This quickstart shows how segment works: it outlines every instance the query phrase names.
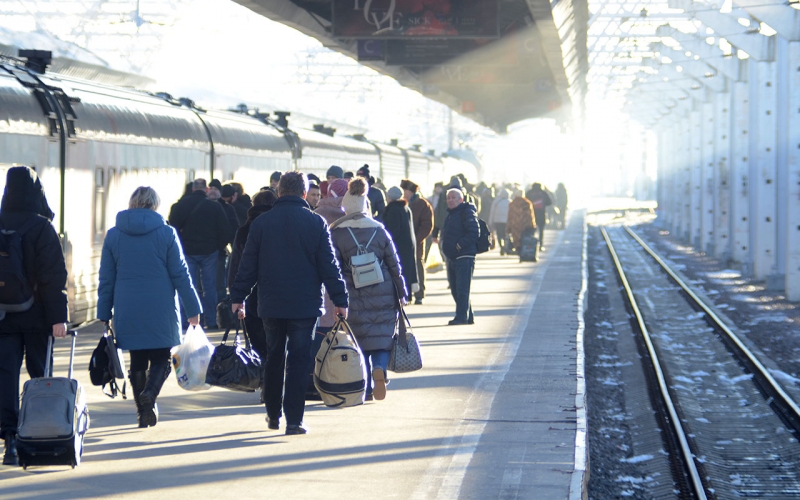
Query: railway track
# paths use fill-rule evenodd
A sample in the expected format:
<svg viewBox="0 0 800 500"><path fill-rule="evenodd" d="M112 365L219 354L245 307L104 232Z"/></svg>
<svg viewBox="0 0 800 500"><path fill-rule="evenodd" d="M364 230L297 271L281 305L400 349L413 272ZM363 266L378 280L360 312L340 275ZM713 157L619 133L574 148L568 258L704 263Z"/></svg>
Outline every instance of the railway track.
<svg viewBox="0 0 800 500"><path fill-rule="evenodd" d="M640 334L640 350L646 369L652 404L659 414L665 451L669 456L677 496L684 498L716 499L741 498L800 498L800 409L759 360L713 310L708 307L676 273L628 227L614 227L601 230L614 262L633 326Z"/></svg>

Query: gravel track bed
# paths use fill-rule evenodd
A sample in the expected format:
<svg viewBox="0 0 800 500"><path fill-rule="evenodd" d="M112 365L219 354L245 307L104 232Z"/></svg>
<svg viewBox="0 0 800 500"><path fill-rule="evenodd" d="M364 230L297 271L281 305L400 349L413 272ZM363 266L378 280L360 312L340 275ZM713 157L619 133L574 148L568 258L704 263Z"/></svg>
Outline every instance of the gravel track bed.
<svg viewBox="0 0 800 500"><path fill-rule="evenodd" d="M683 420L684 428L697 446L701 466L709 478L709 485L719 498L753 497L778 498L800 494L800 445L765 401L748 374L730 354L700 313L696 312L679 292L679 287L673 283L652 259L620 228L612 228L609 232L646 322Z"/></svg>

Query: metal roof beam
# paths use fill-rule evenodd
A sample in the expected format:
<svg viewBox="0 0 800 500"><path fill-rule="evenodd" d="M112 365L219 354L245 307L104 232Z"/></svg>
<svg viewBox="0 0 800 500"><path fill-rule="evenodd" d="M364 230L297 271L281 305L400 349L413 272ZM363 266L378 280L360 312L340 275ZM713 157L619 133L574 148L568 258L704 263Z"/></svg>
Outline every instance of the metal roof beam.
<svg viewBox="0 0 800 500"><path fill-rule="evenodd" d="M658 33L665 37L670 37L679 43L694 54L699 55L704 62L724 75L733 80L740 80L740 60L735 56L725 56L721 50L717 47L707 44L705 40L699 38L694 35L683 33L669 26L663 26L658 29Z"/></svg>
<svg viewBox="0 0 800 500"><path fill-rule="evenodd" d="M782 37L791 41L800 41L800 11L789 6L788 3L766 2L763 0L735 0L735 4L740 7L755 19L765 23L775 30Z"/></svg>
<svg viewBox="0 0 800 500"><path fill-rule="evenodd" d="M748 28L739 24L736 16L729 14L723 14L716 10L693 3L693 0L670 0L670 5L676 8L681 8L716 32L709 37L724 37L730 43L742 49L751 57L759 61L767 61L772 60L773 56L768 37L753 32Z"/></svg>
<svg viewBox="0 0 800 500"><path fill-rule="evenodd" d="M702 59L698 60L685 56L686 53L662 44L656 44L661 50L662 54L666 53L670 58L676 69L679 65L683 70L683 72L689 74L713 91L718 92L724 92L726 89L726 84L725 77L718 75L716 69L705 63Z"/></svg>

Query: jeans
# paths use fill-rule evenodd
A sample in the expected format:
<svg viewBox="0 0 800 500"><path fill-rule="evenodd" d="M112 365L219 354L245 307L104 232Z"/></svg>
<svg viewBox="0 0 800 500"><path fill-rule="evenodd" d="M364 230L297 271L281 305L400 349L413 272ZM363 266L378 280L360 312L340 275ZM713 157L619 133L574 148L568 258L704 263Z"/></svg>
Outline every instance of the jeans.
<svg viewBox="0 0 800 500"><path fill-rule="evenodd" d="M264 386L263 393L267 414L270 419L280 419L282 407L288 425L302 425L305 403L305 394L309 381L309 367L311 356L311 345L317 318L292 319L266 318L263 321L268 351L264 366Z"/></svg>
<svg viewBox="0 0 800 500"><path fill-rule="evenodd" d="M507 246L511 247L507 243L507 238L506 231L507 223L495 223L494 228L496 232L496 241L499 246L501 255L505 255L508 252Z"/></svg>
<svg viewBox="0 0 800 500"><path fill-rule="evenodd" d="M195 287L200 295L204 313L204 323L206 328L216 328L216 314L217 296L216 283L218 259L218 251L208 255L186 255L187 264ZM202 293L197 285L202 279Z"/></svg>
<svg viewBox="0 0 800 500"><path fill-rule="evenodd" d="M470 300L470 291L475 261L474 257L466 257L447 261L447 275L448 281L452 295L456 303L456 309L455 320L459 321L472 322L474 318Z"/></svg>
<svg viewBox="0 0 800 500"><path fill-rule="evenodd" d="M3 434L7 431L17 432L20 402L19 397L20 391L19 385L22 362L24 356L28 373L31 378L44 377L47 348L47 335L40 333L6 334L0 335L0 430Z"/></svg>
<svg viewBox="0 0 800 500"><path fill-rule="evenodd" d="M373 350L371 351L363 351L364 358L366 366L367 377L366 390L367 395L372 394L373 389L372 370L379 368L383 369L385 378L391 351L389 350Z"/></svg>

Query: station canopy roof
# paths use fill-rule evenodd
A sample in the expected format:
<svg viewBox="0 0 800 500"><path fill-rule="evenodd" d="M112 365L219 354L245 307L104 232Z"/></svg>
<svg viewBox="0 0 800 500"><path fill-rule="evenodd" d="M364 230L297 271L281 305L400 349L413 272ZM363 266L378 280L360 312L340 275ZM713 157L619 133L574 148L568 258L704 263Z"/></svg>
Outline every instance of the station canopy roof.
<svg viewBox="0 0 800 500"><path fill-rule="evenodd" d="M345 54L466 116L501 133L512 123L529 118L551 117L562 123L571 120L574 108L581 112L586 91L587 59L586 29L588 18L587 0L486 0L234 0L256 13L285 24L319 40L327 47Z"/></svg>

